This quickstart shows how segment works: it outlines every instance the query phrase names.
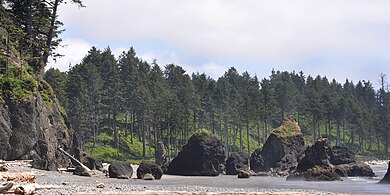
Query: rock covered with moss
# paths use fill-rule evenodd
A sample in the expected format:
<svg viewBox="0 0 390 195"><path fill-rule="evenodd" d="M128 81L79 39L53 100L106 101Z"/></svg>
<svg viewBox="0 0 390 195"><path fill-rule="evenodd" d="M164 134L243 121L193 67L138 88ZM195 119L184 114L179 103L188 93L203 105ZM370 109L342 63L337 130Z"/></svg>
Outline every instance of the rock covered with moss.
<svg viewBox="0 0 390 195"><path fill-rule="evenodd" d="M298 159L300 155L304 152L305 148L305 144L303 136L300 128L297 122L292 118L285 118L282 123L281 126L275 129L268 138L264 145L262 149L258 148L256 151L251 154L250 163L250 168L256 172L266 172L272 169L275 171L287 171L296 167L298 163Z"/></svg>
<svg viewBox="0 0 390 195"><path fill-rule="evenodd" d="M207 131L203 130L195 133L191 136L188 142L174 159L170 162L168 169L168 174L176 175L195 176L217 176L223 172L225 164L225 148L220 139L213 135Z"/></svg>

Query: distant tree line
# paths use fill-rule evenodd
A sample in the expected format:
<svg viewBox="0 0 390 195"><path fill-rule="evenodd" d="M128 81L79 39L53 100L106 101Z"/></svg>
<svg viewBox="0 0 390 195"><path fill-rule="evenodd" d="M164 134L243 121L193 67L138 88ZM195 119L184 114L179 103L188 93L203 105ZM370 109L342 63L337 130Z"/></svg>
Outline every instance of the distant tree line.
<svg viewBox="0 0 390 195"><path fill-rule="evenodd" d="M387 155L390 135L390 94L386 80L386 75L380 74L380 88L376 91L371 81L359 81L355 84L347 79L344 84L319 76L305 76L303 72L272 71L270 77L261 79L246 72L240 74L233 66L216 80L198 72L189 76L182 67L172 64L166 65L163 70L155 61L150 64L137 57L134 48L122 53L117 60L109 48L102 50L93 47L79 64L73 65L67 73L51 68L46 73L45 78L52 86L65 109L74 128L79 133L81 143L89 142L98 143L99 132L107 132L114 136L114 145L118 148L123 137L136 137L143 142L143 157L146 158L146 145L154 147L160 139L167 146L170 158L175 156L195 130L206 129L219 136L229 152L242 151L250 153L253 149L263 144L273 128L277 127L285 116L293 116L298 120L307 141L311 141L326 135L333 145L346 145L356 152L364 154L368 152L380 155Z"/></svg>

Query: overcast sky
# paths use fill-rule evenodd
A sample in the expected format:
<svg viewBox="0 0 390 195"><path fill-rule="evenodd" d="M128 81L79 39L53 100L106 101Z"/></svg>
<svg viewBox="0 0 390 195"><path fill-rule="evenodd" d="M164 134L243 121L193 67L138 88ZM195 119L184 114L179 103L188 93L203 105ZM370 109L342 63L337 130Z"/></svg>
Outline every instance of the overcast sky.
<svg viewBox="0 0 390 195"><path fill-rule="evenodd" d="M150 62L154 59L162 66L173 63L184 67L188 73L201 72L218 79L229 67L235 66L240 72L246 71L261 78L268 77L272 69L284 71L302 71L307 75L315 76L319 74L344 83L346 78L354 81L369 80L377 87L380 72L390 75L390 0L384 0L276 0L263 1L255 0L82 0L87 7L79 9L75 4L62 5L59 11L60 20L64 22L66 30L61 36L65 47L59 49L65 56L55 63L51 62L49 67L56 67L64 71L81 60L92 46L103 49L109 46L116 56L133 45L139 57Z"/></svg>

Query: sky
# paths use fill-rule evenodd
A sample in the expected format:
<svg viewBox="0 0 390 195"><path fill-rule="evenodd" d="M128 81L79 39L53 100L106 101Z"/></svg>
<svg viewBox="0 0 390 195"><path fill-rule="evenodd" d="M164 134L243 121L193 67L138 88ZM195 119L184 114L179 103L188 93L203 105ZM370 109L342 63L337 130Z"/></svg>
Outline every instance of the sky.
<svg viewBox="0 0 390 195"><path fill-rule="evenodd" d="M47 67L55 67L67 72L69 67L80 62L93 45L101 49L109 47L117 57L132 46L136 50L137 56L149 62L156 58L158 64L162 66L173 63L181 66L190 74L194 72L205 73L213 78L221 77L230 67L234 67L241 73L245 71L262 79L270 76L272 70L303 72L314 77L318 75L325 76L330 80L334 78L342 84L347 78L355 83L360 80L371 81L375 87L379 87L379 74L390 75L390 1L385 0L249 0L107 0L82 0L86 8L80 8L73 4L60 5L59 20L63 22L66 30L61 36L63 47L58 48L59 53L66 55L55 62L51 61Z"/></svg>

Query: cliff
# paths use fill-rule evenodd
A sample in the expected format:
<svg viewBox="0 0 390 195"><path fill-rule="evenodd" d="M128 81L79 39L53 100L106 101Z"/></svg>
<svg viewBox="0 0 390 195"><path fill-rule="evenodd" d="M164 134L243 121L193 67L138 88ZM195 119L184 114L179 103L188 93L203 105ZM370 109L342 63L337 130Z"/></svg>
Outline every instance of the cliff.
<svg viewBox="0 0 390 195"><path fill-rule="evenodd" d="M36 85L24 98L16 98L4 92L11 89L5 89L6 85L3 83L3 92L0 96L0 159L8 160L25 159L33 160L32 164L34 168L49 170L56 170L57 167L69 165L70 161L57 149L61 147L70 153L77 155L77 139L65 114L59 110L60 108L49 85L43 81L36 81Z"/></svg>

